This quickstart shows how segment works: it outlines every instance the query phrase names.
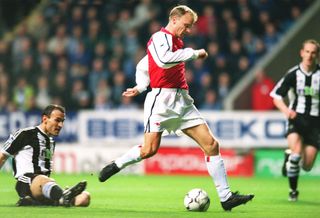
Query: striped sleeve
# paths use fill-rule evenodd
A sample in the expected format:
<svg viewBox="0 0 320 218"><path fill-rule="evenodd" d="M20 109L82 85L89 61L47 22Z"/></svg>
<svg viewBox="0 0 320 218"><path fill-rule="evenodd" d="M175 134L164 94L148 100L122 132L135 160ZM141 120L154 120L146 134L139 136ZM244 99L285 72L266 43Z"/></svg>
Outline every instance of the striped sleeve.
<svg viewBox="0 0 320 218"><path fill-rule="evenodd" d="M24 147L23 139L24 137L24 131L19 130L13 134L12 133L4 144L3 149L2 147L2 152L7 155L9 155L11 156L15 154Z"/></svg>

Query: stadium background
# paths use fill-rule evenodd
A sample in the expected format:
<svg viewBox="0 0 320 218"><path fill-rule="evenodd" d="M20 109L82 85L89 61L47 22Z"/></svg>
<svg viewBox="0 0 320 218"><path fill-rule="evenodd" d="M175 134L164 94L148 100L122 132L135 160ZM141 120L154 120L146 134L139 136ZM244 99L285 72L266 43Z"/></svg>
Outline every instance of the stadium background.
<svg viewBox="0 0 320 218"><path fill-rule="evenodd" d="M136 143L141 143L143 131L143 117L142 106L145 94L131 100L121 97L122 90L134 84L135 65L145 54L145 45L151 34L167 23L167 11L173 6L179 3L188 4L198 12L199 20L192 32L191 36L185 37L185 45L197 48L205 48L209 53L209 58L204 61L198 60L187 64L187 76L190 86L190 93L195 98L195 102L220 140L228 174L232 176L250 176L280 177L280 168L286 143L283 137L285 129L285 120L282 115L267 104L269 99L253 103L254 99L264 99L266 90L291 66L299 60L298 52L303 39L312 38L320 39L318 33L301 28L316 29L310 21L315 10L320 11L319 1L307 0L286 1L260 0L226 0L212 1L208 0L162 1L143 0L119 1L114 0L104 1L93 0L73 1L62 0L42 1L31 0L25 1L0 1L0 142L4 142L10 133L18 128L38 124L40 110L49 103L57 103L67 106L67 119L62 134L58 138L55 159L54 171L68 173L97 172L101 167ZM184 137L169 136L163 139L162 147L156 156L128 169L122 173L147 174L164 174L207 175L201 152L193 142ZM304 175L308 177L320 177L320 165L318 161L312 171ZM233 92L243 93L235 98L232 108L228 103ZM262 80L255 75L262 69L265 75ZM8 161L2 170L10 171L11 167ZM273 61L281 54L284 61ZM286 54L290 47L293 51ZM252 93L259 94L254 98ZM295 39L292 35L301 37Z"/></svg>

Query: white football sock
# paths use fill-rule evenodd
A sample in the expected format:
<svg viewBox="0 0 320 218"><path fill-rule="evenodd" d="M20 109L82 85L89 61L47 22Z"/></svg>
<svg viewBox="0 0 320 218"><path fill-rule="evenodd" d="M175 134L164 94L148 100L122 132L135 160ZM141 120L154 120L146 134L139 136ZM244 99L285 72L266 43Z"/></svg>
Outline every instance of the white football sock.
<svg viewBox="0 0 320 218"><path fill-rule="evenodd" d="M46 198L51 199L52 199L51 193L52 195L51 191L54 186L56 186L58 185L54 182L49 182L45 183L42 187L42 193ZM62 194L62 191L61 192Z"/></svg>
<svg viewBox="0 0 320 218"><path fill-rule="evenodd" d="M212 177L221 202L225 202L232 194L229 187L227 179L226 171L225 169L224 162L220 155L215 155L217 156L206 156L205 159L208 171L211 177Z"/></svg>
<svg viewBox="0 0 320 218"><path fill-rule="evenodd" d="M299 176L300 168L299 163L301 159L301 154L291 153L286 164L287 174L288 177L294 177Z"/></svg>
<svg viewBox="0 0 320 218"><path fill-rule="evenodd" d="M127 166L141 161L140 152L142 146L140 145L136 145L128 151L123 155L115 160L115 164L121 169L125 168Z"/></svg>

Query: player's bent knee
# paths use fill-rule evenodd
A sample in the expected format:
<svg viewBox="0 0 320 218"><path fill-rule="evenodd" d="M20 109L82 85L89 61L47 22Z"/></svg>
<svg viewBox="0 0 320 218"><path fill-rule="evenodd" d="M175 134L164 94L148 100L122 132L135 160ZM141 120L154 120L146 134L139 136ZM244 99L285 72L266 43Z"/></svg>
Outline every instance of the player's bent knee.
<svg viewBox="0 0 320 218"><path fill-rule="evenodd" d="M219 153L219 145L218 141L213 140L213 141L206 146L203 146L204 152L206 156L211 156L220 154Z"/></svg>
<svg viewBox="0 0 320 218"><path fill-rule="evenodd" d="M90 204L91 197L89 192L85 191L83 191L83 192L75 197L74 206L81 207L88 207Z"/></svg>
<svg viewBox="0 0 320 218"><path fill-rule="evenodd" d="M43 185L44 185L49 182L55 182L55 180L44 175L37 175L33 180L30 186L31 193L34 198L38 200L40 200L44 199L43 192L42 194L42 189Z"/></svg>
<svg viewBox="0 0 320 218"><path fill-rule="evenodd" d="M156 154L158 149L154 149L153 148L146 150L147 149L141 150L141 158L144 159L149 158L155 155Z"/></svg>

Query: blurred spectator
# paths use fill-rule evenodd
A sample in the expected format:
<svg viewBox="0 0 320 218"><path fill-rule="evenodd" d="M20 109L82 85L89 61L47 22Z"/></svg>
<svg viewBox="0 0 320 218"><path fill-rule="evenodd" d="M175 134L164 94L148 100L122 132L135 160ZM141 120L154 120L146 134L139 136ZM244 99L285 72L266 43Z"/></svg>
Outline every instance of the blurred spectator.
<svg viewBox="0 0 320 218"><path fill-rule="evenodd" d="M49 53L47 49L47 42L45 38L40 38L42 39L37 40L36 44L36 48L34 57L35 61L34 59L36 65L41 65L41 63L45 57L46 58L48 55L49 57Z"/></svg>
<svg viewBox="0 0 320 218"><path fill-rule="evenodd" d="M13 91L17 86L17 81L20 76L25 77L27 86L33 89L39 76L45 76L50 82L50 89L49 96L52 102L71 102L74 110L81 108L93 108L100 92L93 93L93 85L89 85L89 78L94 69L93 60L101 59L108 73L107 84L109 94L100 98L99 102L105 102L106 108L115 107L121 104L121 90L135 82L135 68L138 61L144 56L146 51L145 44L153 33L157 31L167 22L166 11L180 2L176 0L160 1L145 0L127 1L80 1L76 5L74 1L62 0L64 1L49 1L43 4L41 10L35 12L27 19L23 19L14 29L12 41L0 39L0 65L9 79L7 87L8 110L13 111L22 106L13 100ZM197 99L199 92L198 88L202 75L210 73L212 86L217 87L218 76L223 73L229 74L231 83L228 87L229 91L270 48L279 42L283 33L289 29L298 19L304 11L315 0L291 1L253 0L239 0L232 3L228 1L186 1L197 9L199 18L190 36L185 39L185 45L193 47L205 47L210 56L203 62L188 62L186 77L189 82L190 92L194 92L196 106L205 100L203 95L201 100ZM84 93L77 103L70 101L70 90L81 80L83 87L80 93ZM132 104L138 103L140 107L144 104L143 94L134 98ZM124 85L116 84L117 79L123 81ZM58 80L63 81L61 86L56 84ZM0 30L6 33L8 27ZM115 74L122 71L121 76ZM0 90L5 88L2 84ZM110 96L111 89L113 94Z"/></svg>
<svg viewBox="0 0 320 218"><path fill-rule="evenodd" d="M140 0L140 3L134 8L134 12L133 16L131 20L131 24L133 28L137 28L142 27L145 23L154 18L158 15L159 11L160 10L157 2L156 1L148 0Z"/></svg>
<svg viewBox="0 0 320 218"><path fill-rule="evenodd" d="M275 25L272 23L269 23L265 24L265 32L264 39L264 43L266 47L267 51L270 51L275 44L280 40L280 35L277 31Z"/></svg>
<svg viewBox="0 0 320 218"><path fill-rule="evenodd" d="M60 102L60 105L65 105L66 108L72 107L70 105L70 95L71 91L70 89L70 85L67 81L67 76L66 72L62 71L61 71L57 73L51 84L50 82L50 94L52 97L53 100L54 98L56 102Z"/></svg>
<svg viewBox="0 0 320 218"><path fill-rule="evenodd" d="M273 99L271 98L269 94L273 88L275 84L274 81L265 74L264 70L260 69L255 72L255 79L253 84L251 88L251 101L252 109L255 110L261 111L270 110L274 109Z"/></svg>
<svg viewBox="0 0 320 218"><path fill-rule="evenodd" d="M9 95L11 90L10 89L10 82L9 77L7 73L7 72L4 71L3 67L4 66L0 64L0 94L2 94Z"/></svg>
<svg viewBox="0 0 320 218"><path fill-rule="evenodd" d="M231 81L230 76L227 72L223 72L219 74L218 81L217 89L218 99L222 101L222 100L226 98L226 97L229 93L231 89Z"/></svg>
<svg viewBox="0 0 320 218"><path fill-rule="evenodd" d="M111 103L109 98L105 95L101 93L98 93L94 98L94 107L93 105L94 110L105 110L112 109L113 107L112 103Z"/></svg>
<svg viewBox="0 0 320 218"><path fill-rule="evenodd" d="M51 97L49 91L48 77L44 76L42 76L38 78L38 79L35 98L35 103L34 107L39 107L37 108L43 109L48 105L51 103ZM30 111L30 108L29 109Z"/></svg>
<svg viewBox="0 0 320 218"><path fill-rule="evenodd" d="M78 63L75 63L71 65L71 67L69 77L71 81L71 85L74 81L78 80L87 81L88 77L88 70L86 65L82 65Z"/></svg>
<svg viewBox="0 0 320 218"><path fill-rule="evenodd" d="M71 97L69 106L71 110L88 109L90 108L90 95L88 91L86 90L82 80L78 79L74 81L72 85Z"/></svg>
<svg viewBox="0 0 320 218"><path fill-rule="evenodd" d="M133 103L133 98L129 97L121 96L121 101L118 107L117 108L117 109L124 110L131 110L138 109L138 105L134 102Z"/></svg>
<svg viewBox="0 0 320 218"><path fill-rule="evenodd" d="M34 91L33 87L28 84L26 79L23 77L19 77L17 83L14 88L13 91L13 101L17 107L20 111L27 111L29 108L29 103L32 97L34 97Z"/></svg>
<svg viewBox="0 0 320 218"><path fill-rule="evenodd" d="M220 101L219 101L217 97L217 93L212 89L208 90L207 91L205 94L205 99L204 103L201 104L199 109L206 110L222 110L222 105Z"/></svg>
<svg viewBox="0 0 320 218"><path fill-rule="evenodd" d="M205 63L204 61L206 60L201 59L197 59L192 62L194 62L190 67L190 68L195 76L196 76L196 82L199 83L200 83L201 78L203 75L208 73L208 69L206 65L203 63Z"/></svg>
<svg viewBox="0 0 320 218"><path fill-rule="evenodd" d="M236 71L237 71L238 67L238 62L240 58L240 57L245 55L245 52L244 52L240 41L236 39L232 39L234 40L231 40L229 47L228 64L228 68L231 72Z"/></svg>
<svg viewBox="0 0 320 218"><path fill-rule="evenodd" d="M53 80L54 77L56 73L54 68L53 65L51 58L49 55L44 55L41 60L40 64L40 68L38 72L39 72L38 75L41 76L47 77L49 80Z"/></svg>
<svg viewBox="0 0 320 218"><path fill-rule="evenodd" d="M199 34L206 36L208 35L210 26L212 26L216 25L216 19L215 10L213 6L211 5L205 5L202 11L202 13L199 17L197 23L195 24Z"/></svg>
<svg viewBox="0 0 320 218"><path fill-rule="evenodd" d="M35 96L31 96L31 97L28 102L28 106L25 112L30 113L40 114L43 111L44 107L39 107L37 103L36 97ZM51 100L50 103L51 105Z"/></svg>
<svg viewBox="0 0 320 218"><path fill-rule="evenodd" d="M197 89L197 91L195 97L195 103L196 103L200 106L204 104L206 96L206 92L211 89L213 88L213 80L212 76L208 73L206 73L201 76L201 78L200 83Z"/></svg>
<svg viewBox="0 0 320 218"><path fill-rule="evenodd" d="M118 28L122 34L126 35L128 31L132 29L133 27L133 22L132 16L130 12L130 10L126 9L122 9L119 14L119 17L115 25L116 25L116 28Z"/></svg>
<svg viewBox="0 0 320 218"><path fill-rule="evenodd" d="M125 89L126 91L127 85L125 80L125 76L123 72L121 71L119 71L115 73L113 77L113 84L111 94L111 99L115 106L118 107L121 103L122 97L122 93Z"/></svg>
<svg viewBox="0 0 320 218"><path fill-rule="evenodd" d="M75 6L75 7L71 9L71 16L67 21L67 29L68 33L71 33L75 26L84 26L84 17L83 8L82 10L81 6Z"/></svg>
<svg viewBox="0 0 320 218"><path fill-rule="evenodd" d="M64 24L60 24L57 28L55 32L55 35L49 39L48 44L48 51L56 56L60 56L64 54L65 54L66 50L68 46L69 40L69 36L68 36L66 31L66 27Z"/></svg>
<svg viewBox="0 0 320 218"><path fill-rule="evenodd" d="M15 38L14 43L13 41L12 54L13 72L15 76L21 75L21 72L20 72L24 61L26 57L32 58L33 53L31 39L25 36L21 36L23 37L19 37ZM29 63L33 62L33 58L32 60L27 60L30 62Z"/></svg>
<svg viewBox="0 0 320 218"><path fill-rule="evenodd" d="M88 48L87 49L91 52L93 52L96 45L100 42L104 42L105 40L101 32L101 23L98 21L100 20L91 20L88 25L88 32L86 37L87 43Z"/></svg>
<svg viewBox="0 0 320 218"><path fill-rule="evenodd" d="M37 81L37 77L39 74L39 72L35 69L37 69L34 63L34 59L32 55L26 55L22 60L21 68L19 71L19 77L23 77L26 78L27 83L32 84L30 85L36 86ZM16 81L16 77L15 80L13 81Z"/></svg>
<svg viewBox="0 0 320 218"><path fill-rule="evenodd" d="M232 82L231 80L232 85L234 85L239 81L240 81L243 76L249 71L250 66L250 62L247 56L241 56L238 61L237 65L237 69L231 74L232 76L231 75Z"/></svg>
<svg viewBox="0 0 320 218"><path fill-rule="evenodd" d="M0 114L3 113L9 112L7 107L8 103L8 95L5 93L0 92Z"/></svg>
<svg viewBox="0 0 320 218"><path fill-rule="evenodd" d="M110 88L108 83L107 80L99 80L95 91L94 100L94 108L97 109L111 109L113 106L111 99L111 88Z"/></svg>
<svg viewBox="0 0 320 218"><path fill-rule="evenodd" d="M91 55L89 51L87 49L83 41L79 41L76 48L75 47L74 53L69 53L69 60L70 64L75 64L75 63L79 64L83 66L90 66L91 62Z"/></svg>
<svg viewBox="0 0 320 218"><path fill-rule="evenodd" d="M0 39L0 64L2 64L5 69L7 69L11 68L11 63L10 54L9 43L7 41Z"/></svg>
<svg viewBox="0 0 320 218"><path fill-rule="evenodd" d="M104 68L103 60L99 58L98 58L93 61L93 68L91 72L89 72L89 78L88 83L89 91L94 95L96 95L97 88L100 80L105 80L107 81L109 79L109 75L107 71Z"/></svg>
<svg viewBox="0 0 320 218"><path fill-rule="evenodd" d="M40 13L39 13L32 17L28 27L30 35L37 41L41 39L44 39L48 37L49 35L49 27L45 20L45 17Z"/></svg>
<svg viewBox="0 0 320 218"><path fill-rule="evenodd" d="M198 106L199 106L199 98L195 96L197 96L199 91L199 87L197 83L195 82L194 75L192 71L190 69L186 68L186 73L185 71L186 79L187 83L189 87L189 92L191 96L194 96L195 105Z"/></svg>
<svg viewBox="0 0 320 218"><path fill-rule="evenodd" d="M84 42L85 38L84 40L83 31L83 27L79 26L73 26L72 33L71 38L70 36L69 42L67 46L68 55L70 55L72 56L76 54L80 43Z"/></svg>

